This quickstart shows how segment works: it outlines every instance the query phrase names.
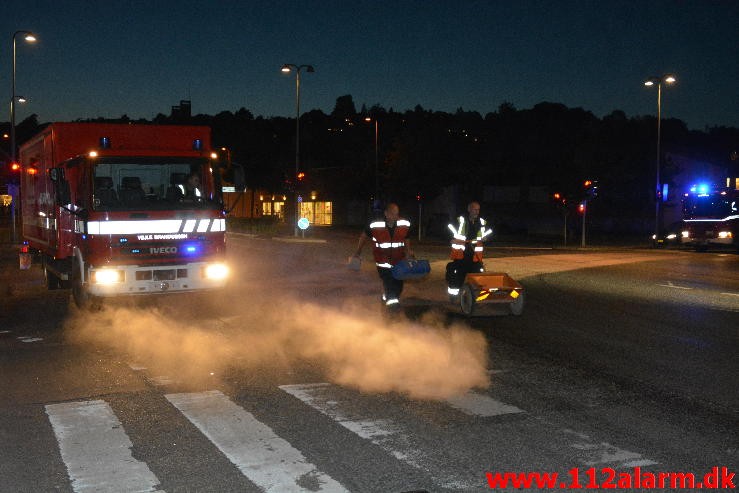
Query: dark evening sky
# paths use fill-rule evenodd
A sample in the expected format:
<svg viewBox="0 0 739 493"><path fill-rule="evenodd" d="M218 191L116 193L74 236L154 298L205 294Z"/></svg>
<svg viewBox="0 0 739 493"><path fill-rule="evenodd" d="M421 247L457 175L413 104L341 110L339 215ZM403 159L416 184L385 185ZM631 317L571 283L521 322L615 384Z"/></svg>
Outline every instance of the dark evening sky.
<svg viewBox="0 0 739 493"><path fill-rule="evenodd" d="M352 94L358 110L363 103L403 111L420 104L424 109L453 112L460 107L485 113L496 110L503 101L523 110L545 100L583 108L601 117L618 108L629 116L656 115L657 92L642 85L647 76L674 73L679 83L662 91L663 116L681 118L693 130L716 125L739 126L739 0L673 1L658 0L600 1L470 1L408 1L400 0L304 1L8 0L3 3L0 25L0 85L10 100L12 32L31 29L40 40L31 46L18 37L16 94L28 97L30 102L18 107L17 122L35 112L41 122L121 116L150 119L186 98L192 100L193 113L214 114L246 107L257 116L295 116L295 78L279 72L283 63L312 64L317 72L301 76L301 110L319 109L330 114L339 95Z"/></svg>

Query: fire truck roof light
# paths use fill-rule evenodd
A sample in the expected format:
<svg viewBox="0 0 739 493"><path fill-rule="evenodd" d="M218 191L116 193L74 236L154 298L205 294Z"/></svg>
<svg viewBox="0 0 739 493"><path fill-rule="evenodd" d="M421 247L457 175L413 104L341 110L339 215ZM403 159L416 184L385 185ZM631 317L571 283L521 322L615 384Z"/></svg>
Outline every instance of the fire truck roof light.
<svg viewBox="0 0 739 493"><path fill-rule="evenodd" d="M193 142L193 150L200 151L203 149L203 143L202 139L194 139Z"/></svg>

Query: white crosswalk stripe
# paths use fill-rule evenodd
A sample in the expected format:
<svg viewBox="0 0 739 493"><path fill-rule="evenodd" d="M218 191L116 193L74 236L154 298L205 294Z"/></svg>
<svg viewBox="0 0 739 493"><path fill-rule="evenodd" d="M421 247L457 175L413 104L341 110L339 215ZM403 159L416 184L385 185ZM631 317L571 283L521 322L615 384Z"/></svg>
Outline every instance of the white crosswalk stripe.
<svg viewBox="0 0 739 493"><path fill-rule="evenodd" d="M441 486L455 490L474 489L478 484L470 482L470 477L463 478L455 476L453 472L443 470L443 464L415 446L411 431L407 430L402 424L387 418L380 418L358 411L349 410L346 402L338 400L334 386L327 383L312 383L310 384L284 385L280 386L282 390L292 395L362 438L370 441L384 450L397 459L427 474Z"/></svg>
<svg viewBox="0 0 739 493"><path fill-rule="evenodd" d="M524 411L514 406L495 400L490 397L472 392L469 392L461 396L456 396L448 399L447 402L453 407L469 415L484 417L489 417L507 414L523 413Z"/></svg>
<svg viewBox="0 0 739 493"><path fill-rule="evenodd" d="M206 436L252 481L268 492L297 492L302 491L325 492L343 492L347 491L343 486L329 476L321 472L285 440L276 435L272 430L234 403L218 390L199 393L168 394L164 396L178 409Z"/></svg>
<svg viewBox="0 0 739 493"><path fill-rule="evenodd" d="M109 405L100 399L92 401L75 402L47 405L45 409L57 439L62 458L67 468L72 487L76 493L91 492L156 492L159 481L146 464L138 461L131 456L132 444Z"/></svg>

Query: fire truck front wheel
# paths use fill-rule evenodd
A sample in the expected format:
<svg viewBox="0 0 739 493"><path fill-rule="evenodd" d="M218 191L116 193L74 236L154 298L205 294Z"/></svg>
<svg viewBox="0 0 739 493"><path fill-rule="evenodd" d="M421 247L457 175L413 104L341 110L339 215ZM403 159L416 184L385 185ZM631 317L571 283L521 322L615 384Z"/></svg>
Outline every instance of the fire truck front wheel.
<svg viewBox="0 0 739 493"><path fill-rule="evenodd" d="M101 300L97 297L90 295L83 282L81 275L81 271L78 260L73 263L71 286L73 298L78 308L84 310L98 310L101 306Z"/></svg>

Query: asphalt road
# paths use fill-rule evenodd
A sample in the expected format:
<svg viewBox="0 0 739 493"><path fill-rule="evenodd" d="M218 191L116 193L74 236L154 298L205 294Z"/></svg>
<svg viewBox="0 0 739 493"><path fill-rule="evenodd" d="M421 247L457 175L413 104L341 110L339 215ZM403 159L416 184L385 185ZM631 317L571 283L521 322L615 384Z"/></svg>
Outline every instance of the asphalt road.
<svg viewBox="0 0 739 493"><path fill-rule="evenodd" d="M620 473L694 472L700 481L713 466L739 470L739 258L733 254L627 249L564 250L492 248L486 270L507 272L525 287L526 304L522 317L507 315L505 306L485 307L480 317L466 319L445 299L443 275L446 246L417 245L417 256L431 259L433 272L427 280L405 284L403 313L384 315L379 302L379 283L367 250L361 272L349 272L343 263L356 244L353 236L329 235L322 241L273 240L231 235L229 248L236 281L220 296L184 296L108 302L100 313L81 313L70 301L67 291L46 292L40 269L20 272L11 246L0 249L0 492L80 491L350 491L355 492L448 491L489 491L486 472L559 472L556 487L571 485L576 470L583 488L589 487L588 469L604 487L610 470ZM651 491L633 485L619 491Z"/></svg>

